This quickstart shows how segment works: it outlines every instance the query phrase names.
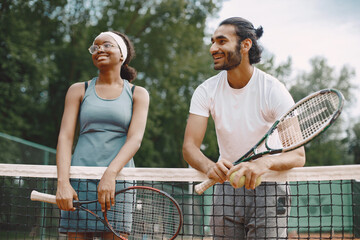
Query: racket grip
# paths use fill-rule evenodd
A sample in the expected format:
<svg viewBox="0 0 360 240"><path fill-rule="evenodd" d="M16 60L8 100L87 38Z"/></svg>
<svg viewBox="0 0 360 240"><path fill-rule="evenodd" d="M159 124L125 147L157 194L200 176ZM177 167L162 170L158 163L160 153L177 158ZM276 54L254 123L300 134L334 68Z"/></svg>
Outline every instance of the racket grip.
<svg viewBox="0 0 360 240"><path fill-rule="evenodd" d="M54 195L43 193L41 193L35 190L34 189L31 193L30 198L33 201L39 201L54 204L56 204L56 196Z"/></svg>
<svg viewBox="0 0 360 240"><path fill-rule="evenodd" d="M196 193L200 195L206 191L207 189L216 184L216 181L212 180L213 179L209 179L207 180L206 180L196 185L195 184L195 189Z"/></svg>

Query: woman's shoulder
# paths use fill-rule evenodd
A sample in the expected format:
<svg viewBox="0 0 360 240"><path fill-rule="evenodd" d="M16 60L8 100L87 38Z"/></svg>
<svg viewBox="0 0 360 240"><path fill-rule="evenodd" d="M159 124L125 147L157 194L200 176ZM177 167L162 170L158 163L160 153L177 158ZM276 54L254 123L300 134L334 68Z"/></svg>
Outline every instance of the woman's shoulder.
<svg viewBox="0 0 360 240"><path fill-rule="evenodd" d="M89 87L92 82L96 80L93 79L92 79L85 81L81 82L77 82L72 84L73 85L70 85L69 89L83 89L83 90L88 87Z"/></svg>
<svg viewBox="0 0 360 240"><path fill-rule="evenodd" d="M91 80L84 82L77 82L72 84L68 89L67 95L70 95L74 97L83 97L86 89L86 83L89 87Z"/></svg>
<svg viewBox="0 0 360 240"><path fill-rule="evenodd" d="M147 95L149 94L146 88L145 88L141 86L135 85L130 83L130 85L129 83L131 90L132 88L135 94L135 91L139 93L140 94L147 94Z"/></svg>
<svg viewBox="0 0 360 240"><path fill-rule="evenodd" d="M149 93L146 88L132 84L130 84L130 88L134 88L133 91L133 98L136 99L140 99L138 98L145 99L149 99Z"/></svg>

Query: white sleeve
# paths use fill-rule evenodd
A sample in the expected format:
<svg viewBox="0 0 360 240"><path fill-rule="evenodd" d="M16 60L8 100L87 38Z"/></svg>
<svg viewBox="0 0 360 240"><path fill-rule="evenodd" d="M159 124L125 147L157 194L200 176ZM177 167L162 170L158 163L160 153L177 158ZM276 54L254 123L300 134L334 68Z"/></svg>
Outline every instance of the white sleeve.
<svg viewBox="0 0 360 240"><path fill-rule="evenodd" d="M284 114L294 105L294 101L291 95L282 83L280 83L280 85L272 89L270 96L270 99L271 103L273 116L277 119L278 119Z"/></svg>
<svg viewBox="0 0 360 240"><path fill-rule="evenodd" d="M209 117L210 107L209 109L210 103L210 101L205 87L204 84L201 84L201 85L197 87L192 97L190 106L190 110L189 112L193 114L202 116L207 117Z"/></svg>
<svg viewBox="0 0 360 240"><path fill-rule="evenodd" d="M272 116L277 120L281 118L285 113L287 113L290 108L294 105L294 101L291 95L282 83L280 83L280 84L273 88L272 89L270 93L270 97L271 107ZM268 145L272 148L283 148L283 145L278 134L277 130L273 132L273 137L271 137L268 141Z"/></svg>

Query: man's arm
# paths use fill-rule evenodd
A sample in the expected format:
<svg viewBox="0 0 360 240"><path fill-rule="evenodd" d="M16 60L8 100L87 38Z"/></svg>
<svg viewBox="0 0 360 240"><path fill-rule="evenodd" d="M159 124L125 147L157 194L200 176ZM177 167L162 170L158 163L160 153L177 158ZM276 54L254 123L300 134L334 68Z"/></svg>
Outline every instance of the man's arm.
<svg viewBox="0 0 360 240"><path fill-rule="evenodd" d="M201 151L200 148L207 129L208 117L204 117L199 115L190 114L188 119L186 128L185 133L183 147L183 156L186 161L194 168L206 174L210 178L222 183L227 180L227 174L230 168L233 166L232 163L224 159L222 159L215 163L204 155Z"/></svg>
<svg viewBox="0 0 360 240"><path fill-rule="evenodd" d="M254 189L255 187L256 179L262 175L266 172L270 170L279 171L288 170L295 167L300 167L304 166L305 162L305 153L304 146L295 150L280 154L276 155L266 155L260 158L253 161L245 162L235 165L228 173L229 177L233 172L238 171L234 178L233 182L238 182L241 176L246 176L245 185L246 189Z"/></svg>

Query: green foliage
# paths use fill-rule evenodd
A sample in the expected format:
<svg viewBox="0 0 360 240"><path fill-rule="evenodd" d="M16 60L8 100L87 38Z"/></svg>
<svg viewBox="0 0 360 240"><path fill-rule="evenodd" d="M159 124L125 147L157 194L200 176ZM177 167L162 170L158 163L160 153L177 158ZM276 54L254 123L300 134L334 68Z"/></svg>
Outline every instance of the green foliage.
<svg viewBox="0 0 360 240"><path fill-rule="evenodd" d="M23 138L34 139L40 141L45 138L46 134L40 129L43 122L42 114L46 109L48 78L55 69L54 68L49 51L54 45L53 42L57 37L56 30L58 23L52 19L48 14L63 3L59 1L53 1L31 2L18 0L20 1L5 1L0 4L0 20L2 24L0 26L0 56L3 60L0 64L0 93L2 97L0 101L0 114L2 117L0 127L0 131L8 132Z"/></svg>
<svg viewBox="0 0 360 240"><path fill-rule="evenodd" d="M346 132L343 126L346 113L346 109L349 104L354 101L354 97L351 91L354 87L351 81L355 74L353 69L347 66L345 66L341 69L339 74L336 73L334 68L330 67L327 62L327 60L321 57L315 57L310 60L312 68L309 72L304 72L296 78L290 91L296 102L297 101L313 92L328 88L334 88L340 90L345 97L346 101L342 115L335 124L330 127L327 131L307 145L306 146L306 155L307 161L306 165L310 166L319 165L338 165L354 163L348 153L349 146L350 142L346 138Z"/></svg>
<svg viewBox="0 0 360 240"><path fill-rule="evenodd" d="M0 82L0 131L51 147L55 148L63 110L66 91L71 84L88 80L98 75L87 50L96 36L103 31L114 30L126 33L134 43L137 56L130 65L138 70L138 77L134 84L143 86L149 91L151 99L147 127L142 145L135 157L136 165L150 167L186 167L181 150L191 96L199 84L216 73L212 68L209 47L204 44L206 19L215 14L223 0L151 0L147 1L137 0L130 1L118 0L90 1L70 0L32 0L5 0L0 3ZM310 93L323 88L334 87L342 91L349 103L353 99L351 92L352 86L349 80L354 76L354 72L350 67L344 66L337 75L322 57L311 59L312 70L299 75L294 81L290 81L292 72L290 58L284 63L275 66L274 56L265 54L262 63L256 66L282 81L291 91L296 101ZM341 163L341 159L350 148L353 154L359 145L353 144L358 128L351 129L346 136L340 122L322 137L307 147L309 165ZM205 154L213 160L218 159L218 150L213 120L209 119L208 129L202 146ZM325 156L322 148L334 151ZM346 157L346 162L351 162L350 158Z"/></svg>
<svg viewBox="0 0 360 240"><path fill-rule="evenodd" d="M298 75L293 86L290 90L296 102L297 101L311 93L322 89L329 88L333 88L337 89L341 91L345 97L348 103L353 102L354 98L352 95L351 90L355 88L354 84L351 81L355 75L355 71L351 67L343 66L339 74L336 73L334 68L328 65L327 60L322 57L315 57L310 60L310 63L312 68L309 73L305 72Z"/></svg>
<svg viewBox="0 0 360 240"><path fill-rule="evenodd" d="M182 158L182 142L191 96L196 86L213 74L208 49L203 43L206 18L212 15L219 7L222 0L208 1L179 0L127 1L81 1L77 0L61 1L34 1L6 1L0 5L2 21L0 39L0 56L7 61L1 62L0 75L0 90L3 97L0 101L0 113L7 118L0 123L0 131L50 146L55 148L63 109L66 91L71 84L88 80L97 75L97 69L93 66L91 58L87 50L94 38L102 31L115 30L126 33L134 43L137 56L130 65L138 70L138 78L134 83L145 87L150 92L151 102L147 127L141 149L135 157L137 166L177 167L187 167ZM205 142L209 146L205 152L214 157L218 155L214 142L214 128L210 127Z"/></svg>
<svg viewBox="0 0 360 240"><path fill-rule="evenodd" d="M191 1L165 1L155 6L146 6L147 14L141 15L142 9L139 4L136 12L130 17L131 23L126 25L126 33L133 37L137 53L143 53L142 57L137 57L133 65L141 72L136 82L149 90L151 98L147 130L144 139L143 145L136 157L142 160L139 164L147 166L174 167L186 167L187 165L182 159L182 144L191 95L196 87L198 85L213 73L210 68L211 64L208 49L203 43L206 16L215 10L215 5L206 3L199 4ZM214 132L213 128L209 127L209 132ZM151 144L146 145L150 139Z"/></svg>
<svg viewBox="0 0 360 240"><path fill-rule="evenodd" d="M276 66L275 63L275 56L271 54L270 54L265 51L263 54L264 56L262 61L258 64L257 65L258 68L271 75L277 78L289 88L290 81L290 77L292 72L292 59L289 57L284 63L280 63L280 64Z"/></svg>
<svg viewBox="0 0 360 240"><path fill-rule="evenodd" d="M286 85L296 102L313 92L326 88L334 88L339 90L344 94L346 101L343 115L346 115L346 109L354 99L351 91L354 87L351 81L355 74L354 70L348 66L343 66L338 74L333 67L329 66L326 59L319 57L315 57L310 60L311 68L310 72L302 72L293 79L291 77L291 58L275 67L274 56L264 53L265 59L257 67L270 74L276 77ZM359 138L360 134L356 124L354 129L344 130L344 117L340 117L335 124L324 133L305 146L306 152L307 166L316 166L337 165L359 163ZM354 154L353 158L350 154Z"/></svg>
<svg viewBox="0 0 360 240"><path fill-rule="evenodd" d="M353 128L348 131L348 138L350 145L349 150L350 154L353 154L353 160L355 164L360 164L360 121L355 124L354 124Z"/></svg>
<svg viewBox="0 0 360 240"><path fill-rule="evenodd" d="M203 42L206 17L214 13L217 8L218 3L214 1L130 1L120 2L114 1L106 3L97 24L104 30L111 29L126 33L134 43L137 56L131 64L138 70L138 77L134 83L143 86L149 91L151 99L147 127L142 145L135 157L136 166L165 167L187 167L187 163L182 159L182 143L191 96L196 86L214 73L210 69L211 64L208 49ZM94 31L93 38L100 31ZM209 127L210 134L215 130Z"/></svg>

